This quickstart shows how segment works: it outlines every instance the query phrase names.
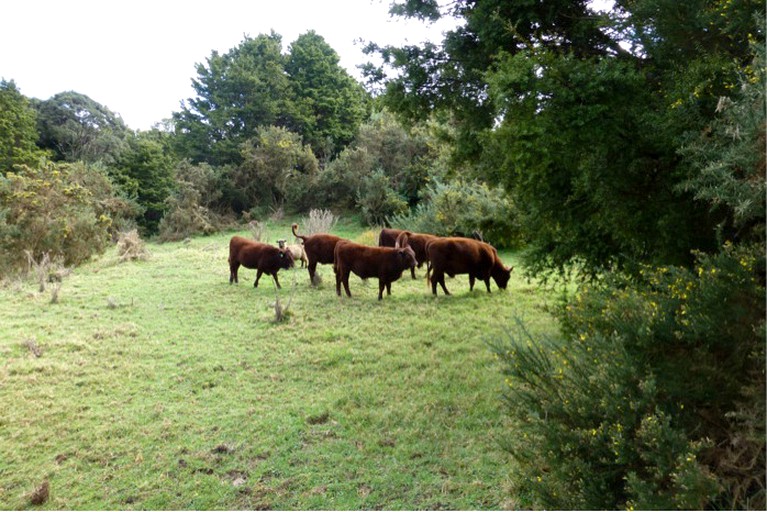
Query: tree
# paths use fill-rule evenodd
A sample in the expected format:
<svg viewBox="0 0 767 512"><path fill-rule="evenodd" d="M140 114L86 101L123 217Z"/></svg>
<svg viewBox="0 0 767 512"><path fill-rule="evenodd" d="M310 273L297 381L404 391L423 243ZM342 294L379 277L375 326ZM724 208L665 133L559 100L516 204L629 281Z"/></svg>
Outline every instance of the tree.
<svg viewBox="0 0 767 512"><path fill-rule="evenodd" d="M181 111L173 114L179 154L195 163L203 161L215 166L242 163L241 144L253 137L260 126L287 126L292 113L290 82L285 73L281 36L273 32L269 35L260 35L255 38L246 37L237 47L222 55L214 51L207 60L207 64L196 64L197 78L191 81L197 97L183 101Z"/></svg>
<svg viewBox="0 0 767 512"><path fill-rule="evenodd" d="M285 66L291 85L295 108L291 125L291 130L303 135L304 142L311 146L320 160L335 156L344 147L351 143L359 126L368 115L369 107L368 95L364 90L339 64L339 58L336 52L326 43L324 39L312 30L299 36L290 46Z"/></svg>
<svg viewBox="0 0 767 512"><path fill-rule="evenodd" d="M122 154L111 170L114 181L143 208L143 214L139 221L139 225L151 234L156 233L160 221L167 209L166 200L174 189L173 169L175 162L174 156L170 154L165 134L155 131L140 132L128 139L127 143L128 147Z"/></svg>
<svg viewBox="0 0 767 512"><path fill-rule="evenodd" d="M749 63L747 34L764 36L756 21L764 7L755 1L725 2L654 0L616 2L612 12L600 16L584 1L549 0L532 3L482 0L452 4L452 13L465 19L465 25L447 34L442 46L380 48L373 46L400 75L386 82L385 104L408 119L421 118L434 111L448 112L458 127L457 158L476 162L479 176L505 185L515 196L515 202L523 211L531 249L528 261L536 271L568 268L575 261L592 277L606 268L636 268L639 262L692 264L691 249L714 250L717 242L714 228L722 219L678 185L696 172L678 151L693 137L707 128L719 99L736 81L738 70ZM413 0L395 7L398 13L426 18L438 16L434 2ZM368 68L368 77L380 78L385 70Z"/></svg>
<svg viewBox="0 0 767 512"><path fill-rule="evenodd" d="M0 176L11 170L14 165L34 165L43 154L36 145L38 136L36 128L36 112L31 106L29 100L21 94L14 81L9 82L3 79L0 83Z"/></svg>
<svg viewBox="0 0 767 512"><path fill-rule="evenodd" d="M241 197L241 210L249 210L255 207L282 207L288 200L294 206L301 206L302 196L309 191L318 169L318 163L309 146L302 144L300 136L281 127L267 126L260 128L256 136L242 145L243 162L233 173L232 180Z"/></svg>
<svg viewBox="0 0 767 512"><path fill-rule="evenodd" d="M126 138L129 131L119 116L84 94L71 91L57 94L47 100L34 102L38 113L38 130L40 134L39 142L40 146L53 152L55 159L69 162L82 161L90 163L100 161L109 165L118 160L122 151L126 149Z"/></svg>

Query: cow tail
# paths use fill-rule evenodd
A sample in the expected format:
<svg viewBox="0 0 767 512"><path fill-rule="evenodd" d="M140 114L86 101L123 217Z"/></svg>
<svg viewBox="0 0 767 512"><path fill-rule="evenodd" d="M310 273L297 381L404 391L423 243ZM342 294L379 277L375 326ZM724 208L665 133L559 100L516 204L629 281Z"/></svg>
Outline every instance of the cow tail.
<svg viewBox="0 0 767 512"><path fill-rule="evenodd" d="M306 238L305 236L300 235L297 233L298 225L297 223L293 223L291 227L292 228L292 232L296 238L298 238L302 240L302 242L305 242Z"/></svg>

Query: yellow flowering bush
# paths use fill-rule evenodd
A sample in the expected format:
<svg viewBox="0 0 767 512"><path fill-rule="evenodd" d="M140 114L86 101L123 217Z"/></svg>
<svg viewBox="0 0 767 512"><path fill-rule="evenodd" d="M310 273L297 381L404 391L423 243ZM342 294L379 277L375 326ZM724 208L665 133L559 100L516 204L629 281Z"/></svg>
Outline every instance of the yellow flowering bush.
<svg viewBox="0 0 767 512"><path fill-rule="evenodd" d="M764 508L765 459L764 404L765 309L764 258L757 248L728 246L715 256L698 256L694 268L669 267L643 268L638 279L610 275L601 283L584 288L559 310L563 338L555 340L534 340L520 325L505 341L491 344L504 372L506 399L514 427L507 446L518 462L517 494L529 497L531 507L563 509L659 509Z"/></svg>

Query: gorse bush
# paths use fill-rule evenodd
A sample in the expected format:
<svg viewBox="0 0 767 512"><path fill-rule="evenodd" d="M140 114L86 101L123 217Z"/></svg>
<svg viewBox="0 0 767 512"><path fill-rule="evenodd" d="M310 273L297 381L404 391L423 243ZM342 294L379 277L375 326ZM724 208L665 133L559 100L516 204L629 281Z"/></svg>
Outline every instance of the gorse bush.
<svg viewBox="0 0 767 512"><path fill-rule="evenodd" d="M492 344L506 374L506 401L514 421L514 436L508 440L508 448L519 464L518 492L531 497L534 507L568 509L611 509L627 507L646 509L764 508L765 447L764 438L764 317L763 254L729 246L718 256L700 256L694 269L673 267L643 270L638 282L615 276L582 291L560 311L563 340L536 341L520 329L505 342Z"/></svg>
<svg viewBox="0 0 767 512"><path fill-rule="evenodd" d="M433 233L441 236L460 235L469 236L476 232L482 235L483 239L498 247L508 247L519 246L522 242L518 220L513 203L501 188L491 188L482 183L457 181L448 183L437 182L427 187L424 200L415 208L406 214L394 214L389 219L391 226L418 232Z"/></svg>
<svg viewBox="0 0 767 512"><path fill-rule="evenodd" d="M112 219L101 198L84 185L87 175L103 184L109 183L105 177L89 176L99 171L80 164L55 164L43 161L38 167L20 166L0 179L0 264L2 273L22 270L27 261L25 251L29 251L34 259L38 259L46 252L51 258L61 257L65 265L76 265L89 259L92 255L102 253L109 243Z"/></svg>

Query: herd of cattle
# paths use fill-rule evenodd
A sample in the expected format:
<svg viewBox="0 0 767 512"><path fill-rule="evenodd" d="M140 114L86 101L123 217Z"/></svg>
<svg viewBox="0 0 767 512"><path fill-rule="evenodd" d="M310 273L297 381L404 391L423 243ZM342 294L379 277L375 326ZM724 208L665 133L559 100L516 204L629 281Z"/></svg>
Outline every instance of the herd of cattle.
<svg viewBox="0 0 767 512"><path fill-rule="evenodd" d="M271 275L279 289L278 270L292 268L296 260L301 260L301 267L306 262L311 284L316 282L316 268L318 264L333 264L336 280L336 292L340 297L342 283L346 293L350 298L349 277L352 272L363 279L378 278L379 282L378 300L382 300L384 288L391 295L391 283L397 280L408 268L415 280L415 268L427 263L427 280L431 286L433 295L437 294L438 283L446 295L450 294L445 285L445 275L452 277L458 274L468 274L471 291L476 280L483 281L490 293L490 277L502 289L506 289L513 267L506 267L500 259L494 247L482 241L459 237L446 237L385 228L380 233L378 246L367 246L330 234L323 233L308 235L297 234L298 224L292 224L292 233L303 243L296 246L286 245L282 239L277 247L238 236L230 240L229 264L230 268L230 283L238 283L238 270L240 266L258 271L253 286L257 287L261 275L265 273Z"/></svg>

